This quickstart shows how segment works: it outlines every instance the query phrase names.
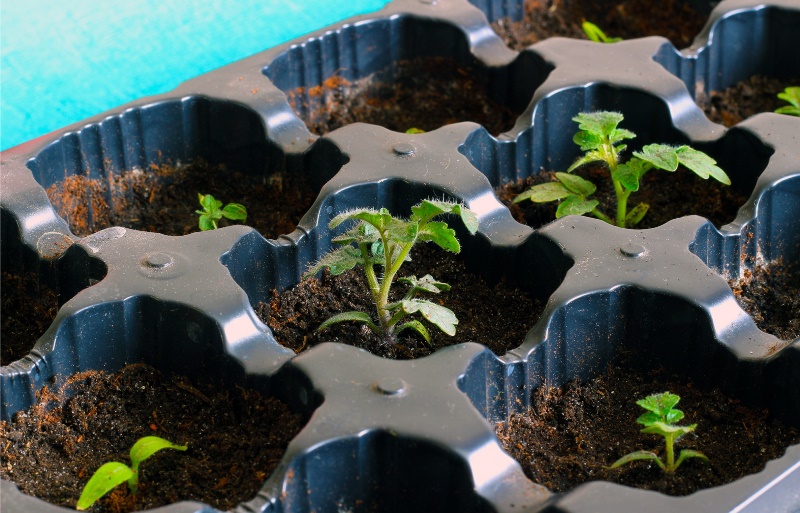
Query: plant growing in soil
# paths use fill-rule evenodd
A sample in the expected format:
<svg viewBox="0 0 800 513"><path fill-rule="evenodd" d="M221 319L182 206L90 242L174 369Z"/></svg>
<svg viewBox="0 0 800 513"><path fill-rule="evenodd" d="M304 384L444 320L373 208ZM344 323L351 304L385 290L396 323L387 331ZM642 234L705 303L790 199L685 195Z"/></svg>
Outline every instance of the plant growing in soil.
<svg viewBox="0 0 800 513"><path fill-rule="evenodd" d="M582 21L582 30L591 41L602 43L613 43L622 41L622 37L609 37L596 25L588 21Z"/></svg>
<svg viewBox="0 0 800 513"><path fill-rule="evenodd" d="M140 463L162 449L172 449L182 451L188 450L186 445L181 446L156 436L147 436L136 441L130 451L131 467L119 462L109 462L104 464L94 473L85 486L76 506L76 510L86 510L99 499L120 484L126 481L132 494L136 494L138 490L138 468Z"/></svg>
<svg viewBox="0 0 800 513"><path fill-rule="evenodd" d="M223 217L232 220L246 221L247 215L246 209L243 205L236 203L229 203L223 207L223 203L209 194L205 195L198 193L199 204L204 208L195 212L199 215L199 228L203 231L212 230L218 228L217 222Z"/></svg>
<svg viewBox="0 0 800 513"><path fill-rule="evenodd" d="M662 461L656 453L649 451L636 451L628 454L619 459L607 468L612 469L637 460L648 460L655 461L665 472L672 473L688 458L699 458L707 462L709 460L702 452L686 449L682 449L676 462L674 455L674 443L682 436L695 430L696 424L685 426L674 425L684 417L684 413L674 408L681 398L677 395L668 392L658 393L637 401L637 404L648 411L638 418L637 422L646 427L640 431L643 433L661 435L665 438L666 462Z"/></svg>
<svg viewBox="0 0 800 513"><path fill-rule="evenodd" d="M790 105L783 106L775 110L776 113L800 116L800 87L786 87L783 92L777 94L778 98L789 103Z"/></svg>
<svg viewBox="0 0 800 513"><path fill-rule="evenodd" d="M345 212L335 217L328 225L332 229L351 219L358 223L331 241L343 246L325 255L308 269L303 278L308 278L326 268L335 276L359 265L363 267L376 310L378 322L374 322L368 313L356 311L345 312L332 316L319 326L318 331L340 322L356 322L364 324L390 344L395 343L397 334L408 329L416 331L430 344L430 334L425 326L417 319L399 323L409 315L418 314L448 335L454 336L458 319L451 310L436 303L415 297L420 293L436 294L450 289L450 285L438 281L430 275L404 277L396 280L409 286L409 290L402 299L390 303L390 292L395 277L417 242L433 242L444 250L459 254L460 244L455 236L455 231L442 221L433 221L437 217L447 214L457 215L471 234L476 233L478 226L477 216L465 206L453 202L425 200L411 208L412 214L408 220L393 217L387 210L359 209ZM375 270L376 265L384 269L380 276Z"/></svg>
<svg viewBox="0 0 800 513"><path fill-rule="evenodd" d="M407 129L405 133L410 134L420 134L425 133L425 130L420 129L415 127L410 127L412 128Z"/></svg>
<svg viewBox="0 0 800 513"><path fill-rule="evenodd" d="M624 163L620 163L620 155L627 147L621 141L634 138L635 134L629 130L616 128L623 119L623 115L617 112L599 111L590 113L581 113L572 119L579 124L579 130L572 139L586 154L579 158L564 172L555 173L557 181L537 185L515 197L514 204L527 199L539 203L559 201L556 217L590 214L610 224L624 228L634 226L640 222L649 208L648 203L640 203L629 211L627 206L629 195L639 189L639 181L646 172L654 168L672 172L682 165L704 179L711 177L729 186L731 181L723 170L715 165L716 161L706 154L685 145L677 147L660 144L652 144L643 147L641 152L633 152L633 156ZM616 215L613 219L598 209L599 200L586 199L596 191L596 184L570 173L583 165L596 162L606 163L617 199Z"/></svg>

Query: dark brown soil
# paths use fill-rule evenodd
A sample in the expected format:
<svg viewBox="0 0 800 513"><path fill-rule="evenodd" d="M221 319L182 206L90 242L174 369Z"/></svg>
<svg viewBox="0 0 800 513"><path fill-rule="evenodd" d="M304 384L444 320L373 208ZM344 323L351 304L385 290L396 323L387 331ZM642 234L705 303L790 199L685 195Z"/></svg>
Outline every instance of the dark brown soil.
<svg viewBox="0 0 800 513"><path fill-rule="evenodd" d="M704 180L689 171L680 168L673 173L652 169L641 179L639 191L632 194L627 201L629 210L641 202L649 203L650 208L644 218L635 228L640 229L657 227L673 219L693 214L705 217L718 227L733 221L739 209L748 198L734 189L712 179ZM510 208L512 214L518 222L537 228L554 220L558 202L536 203L529 201L513 204L514 197L534 185L555 180L555 173L543 172L536 175L495 188L499 199ZM616 199L612 184L605 167L588 165L573 173L592 181L598 188L591 198L600 200L600 210L613 219L616 211Z"/></svg>
<svg viewBox="0 0 800 513"><path fill-rule="evenodd" d="M475 69L459 67L453 60L437 57L422 57L395 62L391 69L354 82L335 76L326 80L322 85L307 89L302 87L288 94L290 104L305 121L312 133L323 135L337 128L357 122L379 125L394 131L405 132L413 127L427 132L455 122L470 121L481 124L494 136L512 128L521 111L517 112L489 98L486 83ZM306 117L297 109L299 101L312 113Z"/></svg>
<svg viewBox="0 0 800 513"><path fill-rule="evenodd" d="M38 338L42 336L56 317L58 309L58 297L54 291L39 281L33 272L21 276L2 271L2 281L0 288L1 305L0 310L0 365L5 366L23 357L30 352Z"/></svg>
<svg viewBox="0 0 800 513"><path fill-rule="evenodd" d="M657 2L650 0L526 0L524 20L515 22L505 18L496 21L491 25L509 47L520 51L537 42L550 37L563 37L587 39L581 27L583 20L592 22L601 28L607 36L629 39L658 35L667 38L678 48L688 47L706 22L707 16L694 10L690 5L679 0L661 0Z"/></svg>
<svg viewBox="0 0 800 513"><path fill-rule="evenodd" d="M583 383L571 382L560 389L541 387L534 392L531 408L526 413L513 415L508 422L499 424L496 429L505 448L522 466L528 477L556 492L567 491L586 481L604 480L672 495L686 495L700 489L721 485L762 470L768 460L780 457L789 445L800 442L800 431L770 419L768 412L748 408L717 390L700 390L684 377L671 374L663 370L641 372L624 365L609 367L605 374ZM675 443L676 457L681 449L699 450L709 458L708 464L698 459L687 459L673 475L666 474L653 462L636 462L611 470L604 469L624 455L637 450L651 450L664 459L664 444L661 436L639 433L642 426L635 421L644 411L634 401L666 390L682 397L678 406L687 416L678 425L698 424L696 430Z"/></svg>
<svg viewBox="0 0 800 513"><path fill-rule="evenodd" d="M698 98L698 103L711 121L730 127L756 114L764 112L773 112L778 108L789 104L776 96L787 87L800 85L800 78L796 78L785 80L755 75L724 90L712 92L710 97Z"/></svg>
<svg viewBox="0 0 800 513"><path fill-rule="evenodd" d="M769 264L757 266L754 271L745 270L741 279L729 283L740 305L753 319L760 330L787 341L800 337L800 263L794 262L787 265L780 260Z"/></svg>
<svg viewBox="0 0 800 513"><path fill-rule="evenodd" d="M352 323L341 323L321 332L314 332L322 322L335 314L347 311L358 310L374 314L374 308L361 267L337 276L332 276L326 271L320 277L307 280L279 294L275 292L270 304L260 304L257 313L264 323L271 327L279 343L299 353L317 344L328 341L339 342L360 347L385 358L410 359L429 355L439 348L469 341L482 343L500 356L522 344L525 335L535 324L544 308L544 303L505 283L490 285L480 277L468 272L463 262L456 256L430 244L422 244L414 248L411 262L405 263L399 274L403 276L430 274L439 280L450 284L453 289L438 296L429 296L454 311L459 321L455 336L451 337L439 331L435 326L428 324L432 340L432 348L419 336L405 330L394 345L387 344L365 327ZM405 293L404 285L395 285L393 292Z"/></svg>
<svg viewBox="0 0 800 513"><path fill-rule="evenodd" d="M139 364L126 367L118 373L86 372L71 376L64 387L56 392L44 388L37 406L16 415L13 422L0 424L0 453L3 463L0 476L14 482L24 492L60 506L74 507L84 485L97 468L109 460L130 464L128 452L134 442L143 436L154 435L189 446L186 452L163 450L141 465L139 493L133 497L122 484L89 511L118 513L153 508L183 500L198 500L222 510L233 508L237 503L252 499L280 460L288 443L302 428L302 419L277 400L263 398L258 392L238 387L227 393L207 384L193 385L185 378L163 376L151 367Z"/></svg>
<svg viewBox="0 0 800 513"><path fill-rule="evenodd" d="M79 236L85 236L108 227L116 226L171 235L184 235L199 230L196 210L201 209L197 193L210 194L225 204L232 202L244 204L248 212L246 224L253 227L269 239L292 232L317 195L304 176L277 173L266 177L230 171L221 166L212 167L202 161L184 166L154 166L145 172L136 170L110 176L108 180L92 180L80 175L70 176L48 188L47 193L58 213L67 220L73 233ZM233 223L223 218L219 223L221 227Z"/></svg>

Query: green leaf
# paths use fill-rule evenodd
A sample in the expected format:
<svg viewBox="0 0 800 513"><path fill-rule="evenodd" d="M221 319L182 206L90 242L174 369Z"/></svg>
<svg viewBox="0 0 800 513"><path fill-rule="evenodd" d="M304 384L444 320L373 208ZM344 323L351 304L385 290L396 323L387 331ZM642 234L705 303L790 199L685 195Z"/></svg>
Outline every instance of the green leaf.
<svg viewBox="0 0 800 513"><path fill-rule="evenodd" d="M617 42L622 41L622 37L610 37L605 34L598 26L585 20L582 24L582 28L587 37L592 41L600 43L613 43Z"/></svg>
<svg viewBox="0 0 800 513"><path fill-rule="evenodd" d="M332 238L331 241L337 244L365 243L370 244L380 240L380 235L374 227L365 223L359 223L340 235Z"/></svg>
<svg viewBox="0 0 800 513"><path fill-rule="evenodd" d="M668 171L674 171L678 168L679 161L675 148L667 145L657 144L652 144L643 147L641 152L634 152L633 155L651 164L657 168Z"/></svg>
<svg viewBox="0 0 800 513"><path fill-rule="evenodd" d="M641 177L652 167L649 163L635 157L630 159L627 163L618 165L616 171L612 173L612 179L621 183L627 189L631 191L638 191Z"/></svg>
<svg viewBox="0 0 800 513"><path fill-rule="evenodd" d="M696 424L694 424L687 426L676 426L670 425L665 422L658 421L647 426L640 431L643 433L650 434L654 434L666 437L674 436L673 441L688 433L694 431Z"/></svg>
<svg viewBox="0 0 800 513"><path fill-rule="evenodd" d="M427 329L420 321L416 320L412 320L399 326L396 331L397 334L407 329L413 330L419 333L425 340L431 346L430 335Z"/></svg>
<svg viewBox="0 0 800 513"><path fill-rule="evenodd" d="M684 418L684 414L682 410L673 409L666 413L665 419L666 423L670 424L674 424L678 422Z"/></svg>
<svg viewBox="0 0 800 513"><path fill-rule="evenodd" d="M603 158L602 154L597 151L590 151L585 155L577 159L565 172L569 173L583 165L588 164L594 162L606 162Z"/></svg>
<svg viewBox="0 0 800 513"><path fill-rule="evenodd" d="M707 462L709 461L708 457L701 452L693 450L687 449L683 449L680 453L678 458L674 465L673 470L677 469L686 459L693 458L698 458L703 460Z"/></svg>
<svg viewBox="0 0 800 513"><path fill-rule="evenodd" d="M419 226L418 222L411 222L400 219L393 218L386 223L385 227L389 240L398 243L406 243L413 242L416 238L418 234Z"/></svg>
<svg viewBox="0 0 800 513"><path fill-rule="evenodd" d="M355 266L364 264L364 259L361 252L358 248L351 246L344 246L328 253L315 263L311 265L303 275L303 279L313 276L323 269L328 268L332 275L338 275L355 267Z"/></svg>
<svg viewBox="0 0 800 513"><path fill-rule="evenodd" d="M422 226L427 223L436 216L442 214L451 214L458 215L464 224L468 231L472 234L476 233L479 223L475 213L460 203L443 201L431 200L426 199L412 208L412 220L418 220Z"/></svg>
<svg viewBox="0 0 800 513"><path fill-rule="evenodd" d="M613 132L617 126L625 117L619 112L601 111L589 112L580 113L571 119L579 124L579 129L603 136L604 138L608 138Z"/></svg>
<svg viewBox="0 0 800 513"><path fill-rule="evenodd" d="M681 146L676 151L677 157L682 165L704 179L706 179L710 176L722 183L728 185L732 184L730 179L724 171L716 165L716 161L705 153L694 149L688 146Z"/></svg>
<svg viewBox="0 0 800 513"><path fill-rule="evenodd" d="M449 228L445 222L429 222L419 231L419 240L433 242L445 250L455 253L460 253L460 245L455 235L455 230Z"/></svg>
<svg viewBox="0 0 800 513"><path fill-rule="evenodd" d="M647 212L649 208L649 204L645 203L640 203L628 212L625 218L625 226L630 228L635 226L640 222Z"/></svg>
<svg viewBox="0 0 800 513"><path fill-rule="evenodd" d="M230 203L222 209L222 215L228 219L246 221L247 215L246 209L243 205L236 203Z"/></svg>
<svg viewBox="0 0 800 513"><path fill-rule="evenodd" d="M382 227L382 221L388 217L391 217L386 209L382 209L379 211L367 208L363 208L361 209L349 210L334 217L329 223L329 228L333 229L348 220L362 220L379 228Z"/></svg>
<svg viewBox="0 0 800 513"><path fill-rule="evenodd" d="M639 416L636 422L643 425L648 426L653 424L662 420L662 417L658 413L652 412L647 412Z"/></svg>
<svg viewBox="0 0 800 513"><path fill-rule="evenodd" d="M563 217L569 215L582 215L590 212L596 208L599 204L599 201L595 200L586 200L578 196L573 195L561 202L558 207L556 213L556 218Z"/></svg>
<svg viewBox="0 0 800 513"><path fill-rule="evenodd" d="M604 141L603 137L599 134L586 131L578 131L573 138L573 142L579 145L582 151L594 150L603 145Z"/></svg>
<svg viewBox="0 0 800 513"><path fill-rule="evenodd" d="M175 444L165 439L155 436L148 436L138 439L131 448L130 452L130 456L132 464L132 468L135 473L140 463L162 449L172 449L182 451L186 451L188 446Z"/></svg>
<svg viewBox="0 0 800 513"><path fill-rule="evenodd" d="M411 127L405 131L405 133L410 134L420 134L425 133L425 131L421 129L415 127Z"/></svg>
<svg viewBox="0 0 800 513"><path fill-rule="evenodd" d="M796 116L800 116L800 107L788 106L784 106L775 110L774 112L780 114L792 115Z"/></svg>
<svg viewBox="0 0 800 513"><path fill-rule="evenodd" d="M635 403L646 410L653 412L663 418L667 412L674 408L680 400L680 396L667 392L652 394L642 399L636 401Z"/></svg>
<svg viewBox="0 0 800 513"><path fill-rule="evenodd" d="M540 184L532 187L515 197L512 203L518 203L527 199L537 203L541 203L553 201L567 197L568 196L574 194L564 186L561 182L556 181Z"/></svg>
<svg viewBox="0 0 800 513"><path fill-rule="evenodd" d="M596 187L593 183L578 176L567 173L557 172L555 174L557 178L565 187L567 189L573 193L584 197L592 194L596 191Z"/></svg>
<svg viewBox="0 0 800 513"><path fill-rule="evenodd" d="M786 87L783 92L777 94L777 97L789 103L800 110L800 87Z"/></svg>
<svg viewBox="0 0 800 513"><path fill-rule="evenodd" d="M372 320L369 314L362 312L354 311L350 311L337 314L327 319L318 327L316 331L320 331L336 323L349 322L356 322L365 324L377 334L381 333L380 329Z"/></svg>
<svg viewBox="0 0 800 513"><path fill-rule="evenodd" d="M199 201L201 205L208 212L214 212L218 210L222 207L222 202L217 200L210 194L204 195L198 193Z"/></svg>
<svg viewBox="0 0 800 513"><path fill-rule="evenodd" d="M449 336L454 336L456 332L456 327L458 321L454 313L447 308L426 300L416 299L405 299L398 302L399 306L405 313L411 314L419 312L424 318L436 326Z"/></svg>
<svg viewBox="0 0 800 513"><path fill-rule="evenodd" d="M124 464L117 462L108 462L100 467L92 476L84 487L76 506L76 510L85 510L94 504L96 501L119 485L129 480L134 474L133 470Z"/></svg>
<svg viewBox="0 0 800 513"><path fill-rule="evenodd" d="M628 454L619 459L611 465L608 469L616 468L628 463L639 460L648 460L656 462L662 469L665 469L665 465L656 454L650 451L637 451Z"/></svg>
<svg viewBox="0 0 800 513"><path fill-rule="evenodd" d="M433 293L437 294L443 291L449 291L451 288L449 284L442 282L440 282L435 279L429 274L428 274L419 279L415 276L399 278L397 281L400 283L409 284L411 287L411 292L414 293L418 291Z"/></svg>
<svg viewBox="0 0 800 513"><path fill-rule="evenodd" d="M216 225L213 219L207 214L202 214L199 218L199 229L202 231L206 231L216 229Z"/></svg>
<svg viewBox="0 0 800 513"><path fill-rule="evenodd" d="M613 144L622 140L628 139L632 139L636 137L635 133L632 132L626 129L614 129L609 136L609 141ZM624 150L625 146L622 145L617 147L617 151L620 152Z"/></svg>

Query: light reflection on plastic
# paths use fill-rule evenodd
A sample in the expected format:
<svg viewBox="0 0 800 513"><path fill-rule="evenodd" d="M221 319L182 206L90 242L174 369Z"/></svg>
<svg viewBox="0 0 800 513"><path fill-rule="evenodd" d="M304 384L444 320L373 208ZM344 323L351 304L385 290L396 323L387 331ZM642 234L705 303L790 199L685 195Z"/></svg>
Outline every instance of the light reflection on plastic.
<svg viewBox="0 0 800 513"><path fill-rule="evenodd" d="M282 112L274 114L270 114L270 127L274 128L282 125L289 124L297 121L297 118L292 114L285 112Z"/></svg>
<svg viewBox="0 0 800 513"><path fill-rule="evenodd" d="M505 208L497 199L493 192L489 191L469 202L468 208L479 216L483 216L496 210L499 210Z"/></svg>
<svg viewBox="0 0 800 513"><path fill-rule="evenodd" d="M254 323L246 313L243 314L225 323L223 330L227 341L234 345L240 341L247 340L257 336L259 333Z"/></svg>
<svg viewBox="0 0 800 513"><path fill-rule="evenodd" d="M741 309L734 298L731 297L711 306L709 310L713 320L716 331L720 333L729 329L738 322L742 322L744 318Z"/></svg>
<svg viewBox="0 0 800 513"><path fill-rule="evenodd" d="M501 476L505 475L514 462L508 455L504 453L498 445L494 443L486 443L483 447L473 452L469 458L469 461L475 483L475 487L479 489Z"/></svg>
<svg viewBox="0 0 800 513"><path fill-rule="evenodd" d="M32 215L23 217L24 221L24 229L28 232L33 232L38 227L53 223L56 219L50 209L40 209L38 212Z"/></svg>

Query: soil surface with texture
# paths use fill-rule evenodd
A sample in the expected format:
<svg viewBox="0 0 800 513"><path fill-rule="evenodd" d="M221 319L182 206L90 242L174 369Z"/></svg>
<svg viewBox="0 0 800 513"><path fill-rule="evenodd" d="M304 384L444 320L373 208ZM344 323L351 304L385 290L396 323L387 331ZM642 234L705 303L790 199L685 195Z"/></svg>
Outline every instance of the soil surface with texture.
<svg viewBox="0 0 800 513"><path fill-rule="evenodd" d="M713 179L704 180L682 168L672 173L659 170L651 170L641 179L639 191L632 193L628 200L629 210L641 202L651 205L644 219L633 228L640 229L657 227L673 219L689 215L698 215L706 218L718 227L733 221L739 209L747 200L747 196ZM558 202L537 203L527 200L514 205L512 199L532 186L556 180L554 172L543 172L525 179L503 185L495 189L497 196L511 211L513 217L520 223L538 228L554 220ZM591 181L597 186L597 191L589 198L600 200L600 210L613 219L616 211L616 196L605 166L587 165L575 170L575 174Z"/></svg>
<svg viewBox="0 0 800 513"><path fill-rule="evenodd" d="M222 203L241 203L248 210L245 224L254 228L267 238L275 238L279 235L291 233L316 197L316 193L303 176L277 173L268 176L254 175L228 170L221 166L210 166L202 161L182 166L153 166L146 171L136 170L110 176L107 180L91 179L81 175L70 176L48 188L47 193L56 210L67 221L74 235L83 237L109 227L116 226L170 235L182 235L199 231L197 210L201 210L197 194L210 194ZM223 218L219 223L220 227L236 223Z"/></svg>
<svg viewBox="0 0 800 513"><path fill-rule="evenodd" d="M86 372L73 375L60 390L43 389L37 406L15 415L13 421L0 423L0 476L15 483L24 492L60 506L74 508L83 487L97 468L111 460L130 465L128 452L135 441L144 436L155 435L179 444L189 444L186 452L162 450L143 462L140 468L140 486L138 495L130 495L126 485L121 485L91 508L92 512L124 513L148 509L184 500L200 501L226 511L240 502L252 499L277 465L290 441L302 427L302 419L277 400L264 398L256 391L236 387L227 391L208 384L193 385L185 377L167 377L145 364L134 364L116 373Z"/></svg>
<svg viewBox="0 0 800 513"><path fill-rule="evenodd" d="M578 39L588 39L580 26L584 20L594 23L609 37L620 37L624 40L650 36L662 36L668 39L679 49L688 47L704 26L709 13L699 13L686 2L675 0L660 0L656 2L649 0L526 0L523 20L515 22L507 18L498 19L491 25L510 48L520 51L537 42L550 37L566 37Z"/></svg>
<svg viewBox="0 0 800 513"><path fill-rule="evenodd" d="M768 461L782 456L788 446L800 442L800 431L772 419L767 411L749 408L718 390L701 390L684 377L662 370L642 371L623 365L610 365L605 373L584 383L570 382L562 388L541 387L534 392L530 409L521 414L514 414L507 423L499 423L495 428L505 448L522 466L528 477L556 492L567 491L587 481L603 480L673 495L688 495L700 489L722 485L761 470ZM674 474L666 474L654 462L638 461L611 470L604 468L628 453L639 450L653 451L664 459L663 437L641 433L642 426L635 421L645 411L634 402L649 395L666 391L677 394L681 398L677 407L687 415L678 425L697 424L696 430L680 439L675 446L676 458L682 448L702 451L709 459L708 463L694 458L686 459Z"/></svg>
<svg viewBox="0 0 800 513"><path fill-rule="evenodd" d="M800 263L796 262L787 265L780 261L758 266L753 270L745 270L741 279L729 282L739 304L753 319L760 330L787 341L800 337Z"/></svg>
<svg viewBox="0 0 800 513"><path fill-rule="evenodd" d="M773 112L780 107L790 105L786 102L778 98L777 94L784 91L785 87L800 86L800 78L789 79L785 80L755 75L722 91L713 92L707 97L698 97L698 103L711 121L730 127L750 117L763 112Z"/></svg>
<svg viewBox="0 0 800 513"><path fill-rule="evenodd" d="M58 297L54 291L39 281L38 276L33 273L18 275L2 271L2 281L0 288L1 305L0 310L0 365L5 366L23 357L29 353L38 339L44 334L57 315L58 307Z"/></svg>
<svg viewBox="0 0 800 513"><path fill-rule="evenodd" d="M320 324L334 314L355 310L368 312L375 318L375 311L362 269L358 267L338 276L332 276L326 271L317 277L302 281L295 287L274 295L270 304L260 303L257 312L262 321L271 327L278 342L298 353L325 341L339 342L360 347L382 357L398 359L418 358L432 353L439 348L469 341L484 344L500 356L522 344L525 336L539 318L545 303L505 283L490 285L479 276L468 272L464 263L456 256L430 244L420 244L414 248L411 255L413 260L404 264L398 275L421 277L426 274L451 285L451 291L426 297L454 311L459 321L454 337L447 336L432 325L426 323L432 339L432 347L428 346L422 337L406 329L399 337L399 342L389 345L363 325L354 323L339 323L321 332L314 331ZM395 284L392 292L403 295L406 290L402 284Z"/></svg>
<svg viewBox="0 0 800 513"><path fill-rule="evenodd" d="M465 121L471 121L482 125L494 136L512 128L521 111L517 112L489 97L486 83L475 69L459 67L453 60L437 57L421 57L396 62L388 72L377 73L353 82L335 76L328 79L321 85L311 88L302 87L288 93L289 102L313 134L323 135L337 128L357 122L375 124L400 133L413 128L431 132L445 125ZM301 101L311 112L308 117L297 110Z"/></svg>

